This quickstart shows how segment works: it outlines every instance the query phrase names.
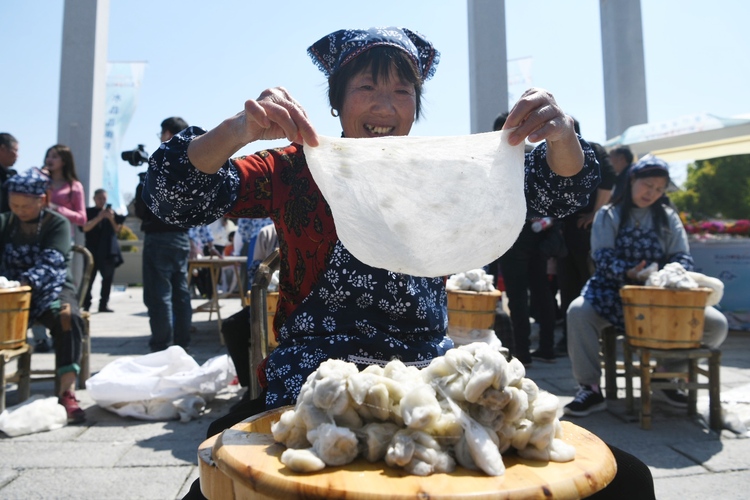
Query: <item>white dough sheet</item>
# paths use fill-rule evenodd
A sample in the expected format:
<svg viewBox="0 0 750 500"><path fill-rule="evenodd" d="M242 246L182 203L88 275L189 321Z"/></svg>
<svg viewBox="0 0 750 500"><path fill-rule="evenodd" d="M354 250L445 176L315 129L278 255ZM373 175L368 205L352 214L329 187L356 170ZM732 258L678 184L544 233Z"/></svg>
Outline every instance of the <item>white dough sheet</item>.
<svg viewBox="0 0 750 500"><path fill-rule="evenodd" d="M508 142L508 130L496 132L450 137L391 137L359 139L320 137L319 147L305 146L305 156L313 177L331 207L338 235L344 246L358 259L371 266L410 275L430 277L443 276L484 266L503 254L515 241L523 226L526 214L524 187L524 143L512 147Z"/></svg>

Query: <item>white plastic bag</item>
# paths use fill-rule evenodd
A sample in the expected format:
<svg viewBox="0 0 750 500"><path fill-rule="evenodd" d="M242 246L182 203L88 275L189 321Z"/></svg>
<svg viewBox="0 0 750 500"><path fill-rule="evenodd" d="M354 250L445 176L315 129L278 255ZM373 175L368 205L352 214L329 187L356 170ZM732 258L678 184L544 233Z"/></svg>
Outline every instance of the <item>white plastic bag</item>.
<svg viewBox="0 0 750 500"><path fill-rule="evenodd" d="M86 385L90 395L99 406L120 415L149 420L164 420L180 418L184 421L199 415L205 406L205 401L211 399L218 392L227 386L236 374L232 363L227 355L217 356L200 365L179 346L172 346L165 350L138 357L127 357L118 359L107 365L98 373L87 380Z"/></svg>
<svg viewBox="0 0 750 500"><path fill-rule="evenodd" d="M27 434L58 429L66 425L67 421L67 413L64 407L58 403L58 397L49 397L45 398L40 395L35 395L26 401L17 405L8 408L0 414L0 430L9 436L14 437Z"/></svg>

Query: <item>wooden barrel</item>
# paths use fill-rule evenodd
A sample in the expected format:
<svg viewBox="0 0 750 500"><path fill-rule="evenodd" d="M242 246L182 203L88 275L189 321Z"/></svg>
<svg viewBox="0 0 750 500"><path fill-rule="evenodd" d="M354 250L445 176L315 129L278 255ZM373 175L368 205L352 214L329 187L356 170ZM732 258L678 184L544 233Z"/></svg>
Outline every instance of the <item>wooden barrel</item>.
<svg viewBox="0 0 750 500"><path fill-rule="evenodd" d="M448 317L449 327L453 327L477 329L494 329L495 314L497 303L503 293L497 290L490 292L478 292L459 290L448 290Z"/></svg>
<svg viewBox="0 0 750 500"><path fill-rule="evenodd" d="M0 289L0 349L14 349L22 346L26 341L26 334L28 327L28 321L31 297L31 288L27 286L12 288Z"/></svg>
<svg viewBox="0 0 750 500"><path fill-rule="evenodd" d="M706 302L712 289L706 288L684 289L672 289L644 286L625 286L619 290L622 300L627 339L632 346L660 349L684 349L700 347L703 334Z"/></svg>
<svg viewBox="0 0 750 500"><path fill-rule="evenodd" d="M210 459L204 457L200 465L201 490L211 499L231 500L251 498L255 500L290 499L411 500L423 497L438 500L503 499L510 500L533 499L577 499L587 497L606 486L616 474L616 464L610 449L594 434L569 422L561 422L564 441L576 448L575 460L563 463L528 460L509 452L503 458L506 470L503 476L488 476L482 472L458 468L453 473L438 473L423 477L406 474L402 469L389 468L384 461L371 463L361 457L349 464L339 467L328 467L318 472L308 474L292 472L281 463L279 457L286 447L273 441L270 427L289 406L257 415L237 424L201 445L202 450L211 449Z"/></svg>

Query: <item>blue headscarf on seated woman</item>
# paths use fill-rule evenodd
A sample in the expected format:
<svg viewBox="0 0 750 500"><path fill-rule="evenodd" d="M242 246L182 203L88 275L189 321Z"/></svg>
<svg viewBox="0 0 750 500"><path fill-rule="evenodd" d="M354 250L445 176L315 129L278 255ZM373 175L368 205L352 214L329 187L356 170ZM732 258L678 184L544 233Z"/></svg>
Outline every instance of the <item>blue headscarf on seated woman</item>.
<svg viewBox="0 0 750 500"><path fill-rule="evenodd" d="M632 201L632 180L650 177L663 177L667 179L667 186L669 186L670 180L669 165L663 160L652 155L648 154L631 167L628 174L629 178L618 196L612 200L612 206L616 206L621 207L620 227L621 229L628 219L634 205ZM675 208L665 192L651 207L656 231L660 232L667 228L669 223L667 214L664 207Z"/></svg>

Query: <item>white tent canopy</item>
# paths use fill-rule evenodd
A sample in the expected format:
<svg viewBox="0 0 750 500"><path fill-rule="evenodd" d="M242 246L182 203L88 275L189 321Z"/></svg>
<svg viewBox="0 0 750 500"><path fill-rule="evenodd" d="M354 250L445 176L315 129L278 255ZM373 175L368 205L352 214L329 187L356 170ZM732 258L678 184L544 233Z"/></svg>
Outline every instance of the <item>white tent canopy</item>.
<svg viewBox="0 0 750 500"><path fill-rule="evenodd" d="M724 118L709 114L699 114L680 117L670 121L643 124L629 127L624 133L606 142L604 146L608 149L627 144L637 157L650 153L668 162L685 161L692 161L739 154L750 154L750 119L745 117L735 118Z"/></svg>

